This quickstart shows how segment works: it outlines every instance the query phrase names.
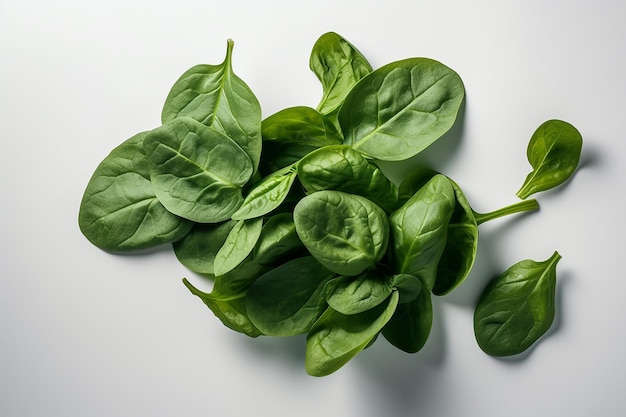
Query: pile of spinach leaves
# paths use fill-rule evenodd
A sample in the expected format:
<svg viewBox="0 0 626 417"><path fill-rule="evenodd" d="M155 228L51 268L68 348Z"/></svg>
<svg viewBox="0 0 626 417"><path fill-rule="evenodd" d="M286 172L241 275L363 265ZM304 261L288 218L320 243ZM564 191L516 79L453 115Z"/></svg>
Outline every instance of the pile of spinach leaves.
<svg viewBox="0 0 626 417"><path fill-rule="evenodd" d="M537 129L528 146L528 158L533 168L517 194L521 200L488 214L474 211L457 183L437 170L419 169L395 184L379 166L378 161L401 161L415 156L444 135L455 124L464 98L464 85L458 74L438 61L426 58L408 58L373 69L361 52L340 35L332 32L321 35L311 51L310 67L322 85L323 96L316 107L300 106L287 108L262 119L261 105L249 87L232 70L233 41L228 40L225 60L217 65L197 65L185 72L174 84L163 105L161 126L137 134L120 144L99 164L87 186L79 210L79 226L85 237L101 250L118 253L171 244L178 260L189 270L212 279L212 291L203 292L184 278L183 282L227 327L252 337L306 335L305 368L310 375L323 376L336 371L381 336L405 352L418 352L428 340L433 318L432 297L448 294L468 276L476 257L480 224L496 218L537 209L539 204L529 195L552 188L569 179L577 166L583 141L577 129L562 120L549 120ZM521 261L489 284L477 305L474 319L477 344L491 355L512 355L524 351L549 329L554 315L555 270L560 255L556 251L546 262Z"/></svg>

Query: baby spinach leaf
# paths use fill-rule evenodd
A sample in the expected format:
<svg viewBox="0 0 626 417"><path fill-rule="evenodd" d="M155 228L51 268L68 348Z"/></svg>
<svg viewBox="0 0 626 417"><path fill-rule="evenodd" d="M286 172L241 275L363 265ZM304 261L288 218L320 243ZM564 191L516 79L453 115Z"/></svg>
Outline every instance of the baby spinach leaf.
<svg viewBox="0 0 626 417"><path fill-rule="evenodd" d="M311 255L291 260L267 272L253 282L247 293L246 300L246 309L253 323L267 335L276 336L288 336L305 333L326 308L326 303L321 294L324 286L335 274L324 267Z"/></svg>
<svg viewBox="0 0 626 417"><path fill-rule="evenodd" d="M261 151L262 142L261 131L261 109L258 100L246 83L235 74L232 69L232 50L235 43L228 39L226 57L220 65L198 65L191 68L183 74L172 87L167 97L163 108L161 117L164 124L178 117L184 116L192 118L224 134L237 143L249 157L255 171L258 167Z"/></svg>
<svg viewBox="0 0 626 417"><path fill-rule="evenodd" d="M476 339L480 347L485 353L495 356L507 356L522 353L540 338L551 327L555 314L556 267L561 257L557 251L546 261L523 260L514 265L488 284L479 300L474 313L474 327Z"/></svg>
<svg viewBox="0 0 626 417"><path fill-rule="evenodd" d="M430 291L434 287L438 263L446 244L449 222L455 206L455 197L454 190L448 178L439 174L433 177L421 188L399 209L391 214L390 219L391 240L392 244L393 272L398 273L409 274L419 277Z"/></svg>
<svg viewBox="0 0 626 417"><path fill-rule="evenodd" d="M253 250L258 240L262 230L263 218L256 218L247 220L239 220L230 231L222 247L217 251L214 261L214 274L217 276L223 275L233 269L246 259Z"/></svg>
<svg viewBox="0 0 626 417"><path fill-rule="evenodd" d="M421 280L413 275L407 274L395 274L391 279L391 283L392 287L399 291L399 303L406 303L414 300L419 294L422 290L423 286Z"/></svg>
<svg viewBox="0 0 626 417"><path fill-rule="evenodd" d="M372 67L363 55L350 43L337 33L329 32L322 35L316 42L313 47L310 58L310 67L322 84L323 90L323 96L317 108L322 114L330 114L336 112L343 102L347 94L359 80L372 71Z"/></svg>
<svg viewBox="0 0 626 417"><path fill-rule="evenodd" d="M298 161L310 152L321 147L341 143L343 139L340 133L328 118L310 107L299 106L284 109L262 120L263 152L261 167L266 174L288 166Z"/></svg>
<svg viewBox="0 0 626 417"><path fill-rule="evenodd" d="M581 134L572 124L559 120L548 120L538 127L532 136L527 149L527 158L534 170L526 178L523 185L517 193L518 197L524 199L535 193L548 190L561 184L571 177L578 165L582 149L583 140Z"/></svg>
<svg viewBox="0 0 626 417"><path fill-rule="evenodd" d="M252 254L255 261L263 265L271 265L278 261L295 253L301 252L304 247L297 234L291 212L287 212L274 215L267 220L262 229L261 234Z"/></svg>
<svg viewBox="0 0 626 417"><path fill-rule="evenodd" d="M130 138L111 151L97 167L86 188L81 202L78 219L80 230L88 240L101 249L113 252L122 252L148 248L178 240L188 233L193 224L186 220L169 212L158 200L150 180L149 162L142 150L143 142L146 132L142 132Z"/></svg>
<svg viewBox="0 0 626 417"><path fill-rule="evenodd" d="M294 167L286 167L273 174L266 177L250 191L239 208L231 217L235 220L249 219L266 215L278 207L286 198L296 177L296 171Z"/></svg>
<svg viewBox="0 0 626 417"><path fill-rule="evenodd" d="M412 301L399 304L390 320L383 328L381 332L383 335L391 344L399 349L408 353L415 353L422 349L429 337L432 326L433 316L432 302L430 292L425 289L419 292Z"/></svg>
<svg viewBox="0 0 626 417"><path fill-rule="evenodd" d="M173 243L173 247L175 255L182 264L193 272L206 275L214 275L214 264L215 256L226 240L230 232L238 222L231 220L226 222L205 224L196 222L190 232L183 238Z"/></svg>
<svg viewBox="0 0 626 417"><path fill-rule="evenodd" d="M397 205L397 187L384 174L380 169L369 161L358 152L346 145L332 145L323 147L310 153L301 159L297 165L298 175L301 183L309 193L328 189L347 192L364 196L389 212L394 210Z"/></svg>
<svg viewBox="0 0 626 417"><path fill-rule="evenodd" d="M386 276L379 271L375 270L368 270L355 277L340 276L328 282L324 291L325 296L329 306L339 313L348 315L361 313L375 307L383 302L391 293L393 288Z"/></svg>
<svg viewBox="0 0 626 417"><path fill-rule="evenodd" d="M448 131L454 123L464 96L464 86L459 76L451 69L436 61L425 58L410 58L385 65L362 78L347 95L338 115L338 121L344 136L344 143L351 146L369 158L391 161L405 160L419 153Z"/></svg>
<svg viewBox="0 0 626 417"><path fill-rule="evenodd" d="M250 261L247 261L240 264L236 269L225 275L216 278L212 291L209 293L202 291L192 285L187 279L183 279L183 283L192 293L200 298L204 303L224 325L236 331L247 335L251 337L256 337L263 334L251 321L246 310L245 299L247 291L251 283L267 270L258 264Z"/></svg>
<svg viewBox="0 0 626 417"><path fill-rule="evenodd" d="M313 376L326 376L338 370L353 358L372 342L384 326L391 318L398 304L398 291L393 291L386 301L374 308L358 314L346 315L340 313L329 307L314 324L308 333L307 337L305 359L305 366L307 373Z"/></svg>
<svg viewBox="0 0 626 417"><path fill-rule="evenodd" d="M214 223L226 220L237 210L243 201L242 188L252 176L253 169L250 159L243 150L227 136L190 118L178 117L147 134L144 140L144 149L151 163L150 176L157 198L172 213L196 222L205 223Z"/></svg>
<svg viewBox="0 0 626 417"><path fill-rule="evenodd" d="M302 242L316 259L330 270L342 275L355 276L377 265L386 252L389 236L389 222L386 214L380 207L363 197L339 191L317 191L303 198L294 208L294 220L297 232Z"/></svg>

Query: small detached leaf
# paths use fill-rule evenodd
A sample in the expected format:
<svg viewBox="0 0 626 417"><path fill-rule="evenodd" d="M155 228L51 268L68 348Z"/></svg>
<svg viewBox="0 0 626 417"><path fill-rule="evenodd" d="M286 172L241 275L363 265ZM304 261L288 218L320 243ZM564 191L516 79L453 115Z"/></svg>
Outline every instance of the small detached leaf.
<svg viewBox="0 0 626 417"><path fill-rule="evenodd" d="M561 184L570 178L577 168L582 150L583 139L580 133L573 125L561 120L549 120L540 125L532 136L527 149L527 157L533 169L516 195L522 199L524 199L533 194L551 189Z"/></svg>
<svg viewBox="0 0 626 417"><path fill-rule="evenodd" d="M557 251L545 261L524 260L514 265L498 277L488 284L476 307L474 315L474 327L476 339L481 349L486 353L493 356L508 356L522 353L540 338L551 327L555 314L556 268L561 256Z"/></svg>

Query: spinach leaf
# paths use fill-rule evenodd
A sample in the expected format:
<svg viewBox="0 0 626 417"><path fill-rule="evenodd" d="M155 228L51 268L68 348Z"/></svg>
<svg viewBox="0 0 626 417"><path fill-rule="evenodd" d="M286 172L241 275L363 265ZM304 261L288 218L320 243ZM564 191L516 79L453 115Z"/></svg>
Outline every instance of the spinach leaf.
<svg viewBox="0 0 626 417"><path fill-rule="evenodd" d="M245 299L248 289L253 282L266 271L266 268L254 262L247 260L239 265L236 269L225 275L220 276L216 278L212 291L208 293L200 290L192 285L187 279L183 279L183 283L192 293L200 298L204 303L224 325L231 329L242 333L252 337L256 337L263 334L251 321L247 312L245 303Z"/></svg>
<svg viewBox="0 0 626 417"><path fill-rule="evenodd" d="M398 273L409 274L419 277L430 291L434 287L438 263L446 244L448 225L455 206L455 196L453 187L447 177L439 174L433 177L421 188L400 208L391 214L390 219L391 240L392 244L393 272Z"/></svg>
<svg viewBox="0 0 626 417"><path fill-rule="evenodd" d="M581 153L583 140L579 131L569 123L559 120L548 120L538 127L532 136L527 149L527 158L534 170L526 178L523 185L517 193L518 197L525 199L532 194L554 188L569 179L577 168Z"/></svg>
<svg viewBox="0 0 626 417"><path fill-rule="evenodd" d="M322 190L332 190L343 191L363 196L369 199L390 213L397 207L398 193L397 188L385 175L379 168L369 161L358 152L346 145L333 145L323 147L310 153L301 159L297 165L298 175L301 183L309 193Z"/></svg>
<svg viewBox="0 0 626 417"><path fill-rule="evenodd" d="M527 349L549 329L553 321L555 314L556 268L561 256L557 251L546 261L523 260L514 265L488 284L478 302L474 314L474 327L476 339L481 349L489 355L498 356L508 356L521 353Z"/></svg>
<svg viewBox="0 0 626 417"><path fill-rule="evenodd" d="M250 159L243 150L227 136L190 118L178 117L147 134L144 140L144 149L151 163L150 176L157 198L172 213L196 222L205 223L215 223L230 219L231 215L237 210L243 201L242 188L252 176L253 168Z"/></svg>
<svg viewBox="0 0 626 417"><path fill-rule="evenodd" d="M310 152L321 147L341 143L343 139L341 134L328 118L316 110L305 106L298 106L284 109L262 120L263 153L261 168L265 175L295 163Z"/></svg>
<svg viewBox="0 0 626 417"><path fill-rule="evenodd" d="M262 229L261 234L255 247L253 253L253 257L256 262L263 265L271 265L283 259L303 251L304 247L297 234L291 212L288 212L275 214L267 220Z"/></svg>
<svg viewBox="0 0 626 417"><path fill-rule="evenodd" d="M254 171L258 166L262 147L261 126L261 109L258 100L246 83L235 74L232 69L232 52L234 44L233 40L228 40L227 45L226 57L220 65L198 65L191 68L183 74L172 87L165 101L161 117L164 124L178 117L184 116L192 118L222 133L237 143L242 148L251 160Z"/></svg>
<svg viewBox="0 0 626 417"><path fill-rule="evenodd" d="M86 238L99 248L113 252L122 252L148 248L175 241L185 236L192 227L192 223L169 212L158 200L150 180L149 168L150 164L142 150L145 131L130 138L111 151L96 168L86 188L81 202L78 219L79 228Z"/></svg>
<svg viewBox="0 0 626 417"><path fill-rule="evenodd" d="M205 224L201 223L195 223L190 232L183 238L173 243L173 250L179 262L192 271L204 275L214 275L214 266L215 256L219 250L224 244L230 232L237 223L235 220L225 221L226 222Z"/></svg>
<svg viewBox="0 0 626 417"><path fill-rule="evenodd" d="M399 303L406 303L414 300L419 295L422 290L423 286L421 281L419 278L409 274L397 274L391 277L391 283L392 287L399 291Z"/></svg>
<svg viewBox="0 0 626 417"><path fill-rule="evenodd" d="M386 301L374 308L358 314L346 315L340 313L329 307L313 325L307 335L305 359L305 366L307 373L313 376L323 376L331 374L339 369L353 358L372 342L384 326L391 318L398 304L398 291L393 291Z"/></svg>
<svg viewBox="0 0 626 417"><path fill-rule="evenodd" d="M384 255L388 246L389 234L389 222L386 214L380 207L363 197L339 191L326 190L313 193L303 198L294 208L294 221L298 235L311 254L322 264L332 271L342 275L355 276L370 268L374 268Z"/></svg>
<svg viewBox="0 0 626 417"><path fill-rule="evenodd" d="M379 271L375 270L368 270L355 277L340 276L328 282L324 290L324 293L329 306L339 313L348 315L361 313L365 311L373 308L382 303L391 293L393 288L386 276Z"/></svg>
<svg viewBox="0 0 626 417"><path fill-rule="evenodd" d="M396 310L390 320L381 331L383 335L391 344L399 349L408 353L415 353L422 349L429 337L432 326L433 318L433 313L431 296L430 292L425 289L418 293L414 299L409 302L398 304Z"/></svg>
<svg viewBox="0 0 626 417"><path fill-rule="evenodd" d="M214 274L217 276L223 275L230 271L244 261L253 250L261 234L263 222L263 218L257 218L246 220L239 220L230 231L226 238L225 242L215 255L214 264Z"/></svg>
<svg viewBox="0 0 626 417"><path fill-rule="evenodd" d="M323 96L317 108L323 114L335 113L344 101L346 95L359 80L372 71L372 67L363 55L349 42L337 33L329 32L322 35L315 43L311 53L309 65L323 86Z"/></svg>
<svg viewBox="0 0 626 417"><path fill-rule="evenodd" d="M455 121L464 96L464 88L460 77L451 69L436 61L425 58L410 58L385 65L362 78L347 95L338 115L338 121L344 136L344 143L351 146L369 158L391 161L405 160L421 152L450 129Z"/></svg>
<svg viewBox="0 0 626 417"><path fill-rule="evenodd" d="M249 219L266 215L278 207L287 197L296 177L296 172L295 167L289 166L266 177L251 190L245 198L242 204L236 212L231 215L232 219L237 220Z"/></svg>
<svg viewBox="0 0 626 417"><path fill-rule="evenodd" d="M324 267L311 255L291 260L267 272L253 282L248 290L246 298L246 309L253 323L267 335L276 336L288 336L306 333L313 324L326 308L326 302L321 295L324 286L335 274Z"/></svg>

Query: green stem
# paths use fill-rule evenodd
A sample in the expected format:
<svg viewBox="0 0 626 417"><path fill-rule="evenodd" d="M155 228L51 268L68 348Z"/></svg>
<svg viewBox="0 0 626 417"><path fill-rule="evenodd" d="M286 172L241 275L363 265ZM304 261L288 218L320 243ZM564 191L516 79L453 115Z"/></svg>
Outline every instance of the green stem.
<svg viewBox="0 0 626 417"><path fill-rule="evenodd" d="M539 206L538 202L534 199L521 201L491 212L487 213L482 213L474 212L474 216L477 223L479 225L485 222L512 214L517 213L524 212L532 210L537 210Z"/></svg>

